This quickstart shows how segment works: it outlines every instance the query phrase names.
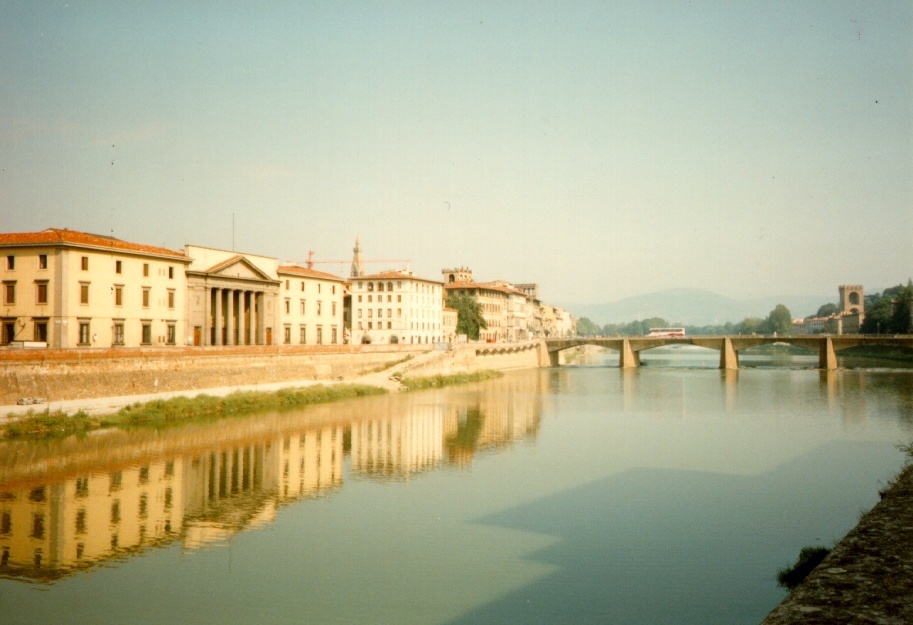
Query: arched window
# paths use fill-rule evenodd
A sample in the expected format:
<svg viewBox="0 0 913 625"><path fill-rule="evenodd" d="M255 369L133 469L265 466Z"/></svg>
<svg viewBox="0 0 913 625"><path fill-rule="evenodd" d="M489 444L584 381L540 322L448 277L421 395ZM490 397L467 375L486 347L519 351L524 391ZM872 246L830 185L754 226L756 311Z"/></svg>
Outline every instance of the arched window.
<svg viewBox="0 0 913 625"><path fill-rule="evenodd" d="M384 284L383 282L379 282L378 285L378 290L379 292L383 292L384 290Z"/></svg>

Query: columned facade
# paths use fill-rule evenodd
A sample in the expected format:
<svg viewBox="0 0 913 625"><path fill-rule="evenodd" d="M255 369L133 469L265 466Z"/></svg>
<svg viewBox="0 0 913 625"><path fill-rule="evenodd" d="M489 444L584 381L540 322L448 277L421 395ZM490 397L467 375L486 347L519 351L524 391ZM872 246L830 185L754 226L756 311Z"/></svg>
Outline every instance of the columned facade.
<svg viewBox="0 0 913 625"><path fill-rule="evenodd" d="M189 297L188 323L192 329L193 344L203 346L275 345L279 318L278 296L280 284L273 267L274 259L220 252L206 248L195 248L196 255L217 262L208 266L200 264L187 270Z"/></svg>

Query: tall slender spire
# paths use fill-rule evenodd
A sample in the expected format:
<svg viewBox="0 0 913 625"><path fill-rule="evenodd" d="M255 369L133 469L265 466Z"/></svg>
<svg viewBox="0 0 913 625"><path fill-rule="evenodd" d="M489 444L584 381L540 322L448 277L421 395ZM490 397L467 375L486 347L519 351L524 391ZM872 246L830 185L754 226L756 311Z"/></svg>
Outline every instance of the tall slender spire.
<svg viewBox="0 0 913 625"><path fill-rule="evenodd" d="M360 237L356 236L355 246L353 249L354 254L351 269L351 277L358 277L364 275L362 252L360 242Z"/></svg>

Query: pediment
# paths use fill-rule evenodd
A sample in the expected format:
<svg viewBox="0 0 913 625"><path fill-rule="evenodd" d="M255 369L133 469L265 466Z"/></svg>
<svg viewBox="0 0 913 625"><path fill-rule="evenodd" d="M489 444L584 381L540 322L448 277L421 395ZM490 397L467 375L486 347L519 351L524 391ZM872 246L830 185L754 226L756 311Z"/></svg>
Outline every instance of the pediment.
<svg viewBox="0 0 913 625"><path fill-rule="evenodd" d="M212 277L233 278L237 279L254 280L275 281L275 279L265 273L244 257L239 254L206 270L205 273Z"/></svg>

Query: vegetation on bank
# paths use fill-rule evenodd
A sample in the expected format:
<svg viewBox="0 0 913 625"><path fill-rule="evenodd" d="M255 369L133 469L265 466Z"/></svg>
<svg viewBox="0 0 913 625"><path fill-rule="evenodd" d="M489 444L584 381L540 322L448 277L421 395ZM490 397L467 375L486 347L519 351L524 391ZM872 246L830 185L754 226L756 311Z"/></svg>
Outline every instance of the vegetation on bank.
<svg viewBox="0 0 913 625"><path fill-rule="evenodd" d="M60 412L33 414L6 424L0 430L3 438L41 438L62 437L108 427L150 427L157 428L194 421L249 414L255 412L296 409L309 405L384 393L385 389L376 386L352 384L322 385L284 389L275 392L263 391L240 391L224 397L218 397L202 394L195 397L183 397L133 404L111 414L96 416L90 416L81 411L73 415Z"/></svg>
<svg viewBox="0 0 913 625"><path fill-rule="evenodd" d="M483 370L477 372L471 373L448 375L439 375L420 377L411 377L399 379L400 383L404 386L407 391L412 391L433 388L441 388L447 386L490 380L499 378L503 376L503 372L492 370Z"/></svg>
<svg viewBox="0 0 913 625"><path fill-rule="evenodd" d="M831 551L829 548L821 546L816 546L812 547L805 547L801 549L797 562L791 566L779 570L777 576L778 585L790 590L802 582L820 563Z"/></svg>

